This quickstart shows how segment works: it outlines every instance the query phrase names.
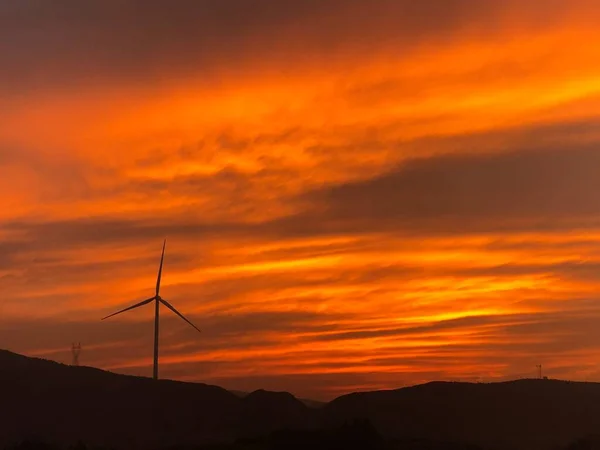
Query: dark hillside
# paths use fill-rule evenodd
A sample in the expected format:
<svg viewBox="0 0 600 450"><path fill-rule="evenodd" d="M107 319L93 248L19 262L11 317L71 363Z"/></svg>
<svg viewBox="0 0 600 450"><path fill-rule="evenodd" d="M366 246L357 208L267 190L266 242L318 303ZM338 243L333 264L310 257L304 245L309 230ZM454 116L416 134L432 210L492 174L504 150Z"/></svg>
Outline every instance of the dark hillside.
<svg viewBox="0 0 600 450"><path fill-rule="evenodd" d="M45 360L26 357L5 351L0 351L0 395L3 411L0 432L0 441L40 438L52 442L67 443L79 440L92 444L106 445L187 444L197 444L218 441L231 441L251 426L266 432L272 431L271 423L274 413L250 414L261 407L251 400L241 399L223 388L197 383L187 383L119 375L87 367L72 367ZM271 411L277 411L279 423L288 424L301 419L298 412L289 406L296 399L290 395L283 400L278 394L265 393L269 400L265 405ZM291 417L286 417L286 411L290 411ZM282 399L281 407L276 403Z"/></svg>
<svg viewBox="0 0 600 450"><path fill-rule="evenodd" d="M397 390L350 394L336 399L325 407L325 416L328 424L339 423L352 418L369 418L385 436L396 437L407 436L448 441L471 442L499 448L515 448L531 450L550 448L554 445L564 445L600 430L600 383L579 383L551 380L520 380L504 383L482 384L436 382Z"/></svg>
<svg viewBox="0 0 600 450"><path fill-rule="evenodd" d="M260 390L241 397L219 387L196 383L187 383L119 375L91 368L66 366L54 362L26 357L0 350L0 397L1 401L0 448L8 442L20 442L27 439L66 445L80 440L90 445L118 448L165 448L171 446L195 447L215 443L231 445L238 439L237 448L279 448L297 441L316 448L328 442L335 446L353 436L352 443L368 438L387 448L423 449L444 446L439 448L464 448L451 443L466 443L488 449L557 450L574 444L573 449L595 448L598 439L591 439L600 431L600 384L542 380L527 380L490 384L448 383L438 382L396 390L352 394L340 397L320 409L310 408L290 394ZM373 424L365 428L343 428L353 423Z"/></svg>

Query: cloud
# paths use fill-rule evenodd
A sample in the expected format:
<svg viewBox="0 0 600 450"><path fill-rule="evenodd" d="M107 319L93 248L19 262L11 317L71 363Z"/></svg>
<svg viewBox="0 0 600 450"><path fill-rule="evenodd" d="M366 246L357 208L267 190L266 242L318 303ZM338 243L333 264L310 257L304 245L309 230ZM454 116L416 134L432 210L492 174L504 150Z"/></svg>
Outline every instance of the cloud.
<svg viewBox="0 0 600 450"><path fill-rule="evenodd" d="M596 316L600 234L598 124L598 9L593 1L496 1L436 0L425 3L400 0L361 1L182 0L167 7L159 1L23 2L0 2L1 109L11 112L0 126L0 174L4 205L0 213L0 278L2 289L0 340L15 349L69 361L69 342L81 339L87 363L121 372L147 374L151 359L151 309L101 324L96 318L152 294L162 239L168 237L163 295L204 330L200 337L177 318L165 313L161 339L164 376L219 383L245 390L262 387L326 396L354 389L385 388L437 378L462 379L482 375L496 379L529 372L532 358L545 358L544 367L579 378L578 362L592 375L598 336L591 328Z"/></svg>
<svg viewBox="0 0 600 450"><path fill-rule="evenodd" d="M160 1L88 2L84 5L72 1L62 0L50 6L27 0L16 4L5 3L1 6L0 39L0 52L8 70L3 71L2 85L20 86L25 82L80 78L89 82L106 77L139 77L149 73L157 77L165 66L174 71L189 69L206 70L216 63L223 66L227 63L239 66L240 60L277 57L288 50L297 56L300 49L327 54L341 47L351 47L388 34L412 38L434 32L439 33L466 23L475 15L487 10L464 0L439 0L425 7L406 1L381 0L369 5L366 15L364 3L354 0L322 2L312 1L225 0L179 1L167 8Z"/></svg>
<svg viewBox="0 0 600 450"><path fill-rule="evenodd" d="M403 53L423 42L443 42L453 35L470 31L476 34L487 33L509 25L516 29L523 22L530 26L541 27L556 22L572 11L583 11L592 16L594 10L584 1L574 2L567 7L563 2L544 2L543 14L537 6L510 1L501 4L492 1L434 0L425 5L405 0L377 0L366 4L360 0L306 1L289 0L276 2L265 0L181 0L166 8L162 2L131 0L116 2L92 1L82 4L69 0L62 0L49 5L29 0L4 3L0 7L0 55L5 63L0 82L2 86L29 88L49 83L67 85L77 80L80 85L126 78L133 82L141 78L162 79L167 68L170 73L202 73L206 76L216 76L215 67L230 72L259 62L304 63L310 60L326 63L333 56L365 54L385 48Z"/></svg>
<svg viewBox="0 0 600 450"><path fill-rule="evenodd" d="M428 158L417 158L406 161L393 170L376 178L324 188L307 194L309 199L321 206L312 218L316 223L318 214L322 214L323 227L339 224L338 232L363 230L372 232L395 229L425 234L430 231L463 233L508 230L541 230L595 226L600 218L598 195L600 184L595 169L600 163L600 152L595 144L568 149L556 148L477 154L451 154ZM307 223L298 216L298 224Z"/></svg>

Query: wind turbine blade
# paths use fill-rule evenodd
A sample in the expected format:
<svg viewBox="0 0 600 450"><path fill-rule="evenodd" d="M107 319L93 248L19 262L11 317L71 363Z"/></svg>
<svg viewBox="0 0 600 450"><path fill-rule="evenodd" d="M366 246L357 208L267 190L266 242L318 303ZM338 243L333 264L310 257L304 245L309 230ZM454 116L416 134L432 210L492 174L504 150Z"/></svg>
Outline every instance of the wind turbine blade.
<svg viewBox="0 0 600 450"><path fill-rule="evenodd" d="M201 330L185 317L178 311L167 301L161 298L160 301L162 303L168 308L185 321L199 332L201 332Z"/></svg>
<svg viewBox="0 0 600 450"><path fill-rule="evenodd" d="M101 319L102 320L104 320L111 317L122 313L139 307L147 304L155 300L156 298L157 297L153 297L149 299L148 299L136 304L119 311L112 314Z"/></svg>
<svg viewBox="0 0 600 450"><path fill-rule="evenodd" d="M160 264L157 281L156 288L156 296L160 295L159 294L160 286L161 282L162 272L164 258L166 243L166 238L163 245L163 247L162 254Z"/></svg>

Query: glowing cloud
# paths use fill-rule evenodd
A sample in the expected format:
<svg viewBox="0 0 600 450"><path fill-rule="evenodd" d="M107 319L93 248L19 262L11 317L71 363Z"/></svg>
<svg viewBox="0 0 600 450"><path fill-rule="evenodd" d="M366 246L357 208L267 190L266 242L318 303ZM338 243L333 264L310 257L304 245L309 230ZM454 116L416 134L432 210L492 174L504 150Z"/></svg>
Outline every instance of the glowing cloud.
<svg viewBox="0 0 600 450"><path fill-rule="evenodd" d="M0 278L5 295L0 304L0 341L12 350L66 360L72 340L83 342L82 363L128 373L149 374L151 355L145 355L150 317L143 314L107 324L97 322L104 313L133 300L151 284L159 245L166 234L172 246L165 262L164 290L205 332L199 339L175 321L164 321L163 376L216 383L235 389L287 389L299 395L326 398L351 390L387 388L434 379L492 379L535 375L536 360L553 376L599 380L600 320L597 296L600 281L600 35L597 2L435 0L422 5L406 0L271 1L267 0L180 1L166 9L163 1L129 1L116 8L108 2L41 4L29 1L0 3L0 201ZM121 293L118 298L106 298L104 292Z"/></svg>

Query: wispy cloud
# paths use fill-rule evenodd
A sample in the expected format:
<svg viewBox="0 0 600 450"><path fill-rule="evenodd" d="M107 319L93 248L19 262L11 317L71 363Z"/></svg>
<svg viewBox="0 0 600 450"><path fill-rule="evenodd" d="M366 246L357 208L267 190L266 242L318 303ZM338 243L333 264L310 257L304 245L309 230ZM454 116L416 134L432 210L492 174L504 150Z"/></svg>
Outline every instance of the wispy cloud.
<svg viewBox="0 0 600 450"><path fill-rule="evenodd" d="M100 323L103 313L152 293L162 238L169 236L163 294L204 330L199 338L175 318L164 313L161 374L173 378L205 381L244 390L261 387L326 398L351 390L385 388L434 379L500 379L535 374L535 363L543 363L549 375L586 380L597 378L600 337L596 331L600 257L599 151L600 83L598 9L593 1L543 2L440 0L421 5L411 1L359 1L181 1L165 9L163 2L88 2L77 7L67 0L51 5L25 1L0 4L0 111L7 111L0 124L0 287L0 341L10 349L69 362L70 342L83 342L82 362L126 373L147 374L151 361L151 310L144 310Z"/></svg>

